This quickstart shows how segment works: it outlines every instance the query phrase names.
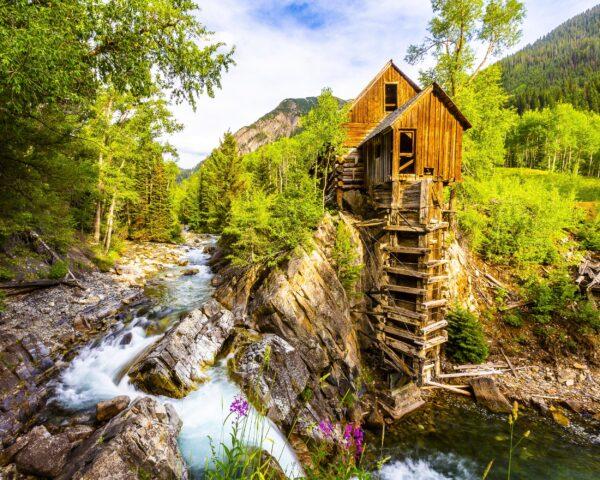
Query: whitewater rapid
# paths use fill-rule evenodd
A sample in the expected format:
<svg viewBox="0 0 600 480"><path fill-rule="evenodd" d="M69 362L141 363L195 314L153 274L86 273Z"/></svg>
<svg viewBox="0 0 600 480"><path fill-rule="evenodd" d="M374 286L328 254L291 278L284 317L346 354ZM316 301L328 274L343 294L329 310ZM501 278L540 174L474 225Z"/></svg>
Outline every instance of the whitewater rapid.
<svg viewBox="0 0 600 480"><path fill-rule="evenodd" d="M166 321L173 322L181 314L204 303L211 295L210 281L212 274L206 263L209 257L198 249L192 249L185 254L184 259L198 268L200 272L191 276L181 276L181 267L171 266L157 278L161 299L153 309L142 314L140 310L129 322L117 324L102 340L84 347L61 375L54 388L54 399L67 410L78 411L93 408L97 402L113 398L119 395L127 395L132 399L142 396L151 396L174 406L183 423L178 440L182 453L194 477L201 478L202 472L211 467L211 440L219 453L221 444L230 446L230 434L234 426L235 416L230 414L229 407L235 397L242 394L238 386L228 378L226 360L222 360L209 370L210 380L182 399L178 399L149 395L137 389L130 381L126 373L133 360L147 348L161 338L163 334L148 335L149 327ZM251 408L246 422L254 433L245 437L247 445L263 448L277 460L290 479L302 476L302 469L293 451L277 427L268 419Z"/></svg>

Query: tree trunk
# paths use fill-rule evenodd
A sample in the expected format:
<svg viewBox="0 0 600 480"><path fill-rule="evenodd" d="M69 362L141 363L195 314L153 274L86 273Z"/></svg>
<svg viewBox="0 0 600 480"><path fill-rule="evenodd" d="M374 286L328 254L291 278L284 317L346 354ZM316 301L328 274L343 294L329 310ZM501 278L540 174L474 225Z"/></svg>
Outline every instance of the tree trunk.
<svg viewBox="0 0 600 480"><path fill-rule="evenodd" d="M102 207L102 202L101 198L98 198L96 208L96 212L94 222L94 243L99 245L100 241L101 229ZM99 171L98 175L98 194L100 195L102 191L103 187L102 176L101 172L103 161L103 152L100 152L98 162L98 167Z"/></svg>
<svg viewBox="0 0 600 480"><path fill-rule="evenodd" d="M116 193L113 193L112 199L107 217L107 223L105 236L104 243L104 252L108 254L111 244L113 227L114 223L114 213L116 202Z"/></svg>

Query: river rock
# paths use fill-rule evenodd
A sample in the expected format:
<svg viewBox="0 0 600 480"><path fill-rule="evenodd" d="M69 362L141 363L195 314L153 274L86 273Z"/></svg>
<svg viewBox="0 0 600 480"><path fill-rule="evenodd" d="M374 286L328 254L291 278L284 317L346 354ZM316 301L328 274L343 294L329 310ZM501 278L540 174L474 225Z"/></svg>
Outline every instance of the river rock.
<svg viewBox="0 0 600 480"><path fill-rule="evenodd" d="M473 390L476 400L491 411L495 413L509 413L512 411L512 407L504 395L499 390L493 378L489 377L472 378L469 382Z"/></svg>
<svg viewBox="0 0 600 480"><path fill-rule="evenodd" d="M181 426L181 422L172 406L163 404L149 397L144 397L134 401L128 408L116 416L79 445L73 452L68 461L68 465L57 478L61 480L73 479L84 480L112 479L129 480L150 479L163 480L187 479L185 464L178 447L177 436Z"/></svg>
<svg viewBox="0 0 600 480"><path fill-rule="evenodd" d="M252 396L257 398L267 411L268 417L279 423L286 424L291 424L299 395L303 392L309 381L309 372L298 351L283 339L273 334L265 334L259 341L251 343L237 353L234 364L233 373L239 380L246 391L252 392Z"/></svg>
<svg viewBox="0 0 600 480"><path fill-rule="evenodd" d="M96 406L96 419L101 422L111 419L119 413L127 408L130 402L130 398L125 395L121 395L109 400L98 402Z"/></svg>
<svg viewBox="0 0 600 480"><path fill-rule="evenodd" d="M190 267L183 270L182 273L183 276L190 276L195 275L199 273L199 268L194 267Z"/></svg>
<svg viewBox="0 0 600 480"><path fill-rule="evenodd" d="M55 477L61 472L67 461L67 457L71 450L71 443L66 434L51 435L44 426L40 426L32 429L25 437L25 444L14 457L14 462L21 473L45 477Z"/></svg>
<svg viewBox="0 0 600 480"><path fill-rule="evenodd" d="M132 366L129 373L132 382L146 392L178 398L182 398L195 388L198 382L206 381L207 377L203 370L213 362L233 330L235 322L232 313L219 305L217 301L211 300L204 308L192 311L173 327ZM204 312L211 312L210 317Z"/></svg>

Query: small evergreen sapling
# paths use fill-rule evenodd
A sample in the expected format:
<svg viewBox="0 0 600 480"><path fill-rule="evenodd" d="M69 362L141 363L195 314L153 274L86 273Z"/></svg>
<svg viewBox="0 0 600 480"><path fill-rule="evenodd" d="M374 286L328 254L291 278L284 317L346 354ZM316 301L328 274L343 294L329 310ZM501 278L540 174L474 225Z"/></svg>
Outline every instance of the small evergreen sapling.
<svg viewBox="0 0 600 480"><path fill-rule="evenodd" d="M448 333L449 337L445 352L455 361L461 363L482 363L488 357L489 351L482 327L475 315L464 308L458 306L448 312L446 316L448 323Z"/></svg>

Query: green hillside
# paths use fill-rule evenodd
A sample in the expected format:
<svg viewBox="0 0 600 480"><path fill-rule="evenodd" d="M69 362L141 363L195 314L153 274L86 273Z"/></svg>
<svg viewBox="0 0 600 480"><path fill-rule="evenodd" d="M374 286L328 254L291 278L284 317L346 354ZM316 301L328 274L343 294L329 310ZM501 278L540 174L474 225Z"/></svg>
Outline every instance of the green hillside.
<svg viewBox="0 0 600 480"><path fill-rule="evenodd" d="M503 85L512 96L512 103L520 113L529 109L537 109L563 102L572 103L576 108L590 109L600 113L600 4L568 20L543 37L514 54L500 61L503 71Z"/></svg>

